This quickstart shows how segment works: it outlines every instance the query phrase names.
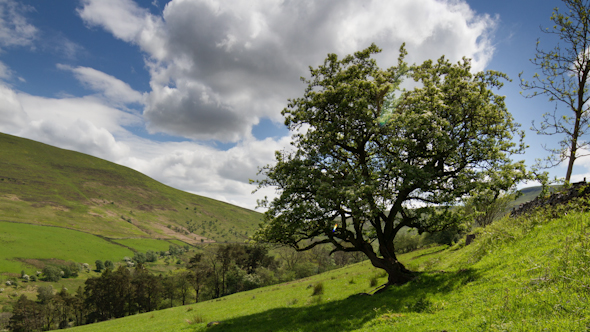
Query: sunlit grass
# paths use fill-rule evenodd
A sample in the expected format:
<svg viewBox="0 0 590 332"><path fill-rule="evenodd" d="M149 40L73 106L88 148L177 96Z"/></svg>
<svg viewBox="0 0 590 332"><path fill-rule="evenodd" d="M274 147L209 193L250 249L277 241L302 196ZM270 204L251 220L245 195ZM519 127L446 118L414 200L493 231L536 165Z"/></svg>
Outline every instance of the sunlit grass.
<svg viewBox="0 0 590 332"><path fill-rule="evenodd" d="M27 273L31 274L36 270L29 265L24 264L17 259L58 259L94 265L94 261L98 259L105 260L119 261L125 256L133 256L133 252L126 248L109 242L97 236L77 231L62 228L4 222L0 222L0 271L18 273L24 269Z"/></svg>
<svg viewBox="0 0 590 332"><path fill-rule="evenodd" d="M553 220L542 216L534 216L527 220L504 219L481 233L475 243L462 249L452 250L444 246L430 248L402 255L400 259L408 266L419 272L415 280L403 286L389 288L386 292L372 296L358 295L375 289L370 284L371 278L378 275L378 284L384 283L386 279L381 272L364 262L302 280L231 295L220 299L76 328L77 331L108 331L112 330L141 331L322 331L572 331L586 331L590 323L590 311L588 304L590 277L587 272L590 264L589 214L571 212L565 217ZM323 284L323 294L313 296L314 285ZM203 318L203 323L189 322L196 314ZM206 323L219 320L219 325L206 328Z"/></svg>

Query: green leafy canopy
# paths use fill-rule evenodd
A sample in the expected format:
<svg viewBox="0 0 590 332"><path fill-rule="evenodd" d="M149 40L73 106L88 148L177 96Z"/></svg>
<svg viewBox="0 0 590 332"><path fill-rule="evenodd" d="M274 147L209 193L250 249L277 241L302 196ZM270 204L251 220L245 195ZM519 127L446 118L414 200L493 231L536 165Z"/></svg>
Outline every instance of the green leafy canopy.
<svg viewBox="0 0 590 332"><path fill-rule="evenodd" d="M334 54L329 54L323 65L312 69L303 97L291 100L282 113L290 130L295 132L292 151L276 151L276 165L267 165L260 170L266 179L257 182L260 187L277 187L279 196L270 201L261 201L260 205L267 208L264 223L255 235L255 240L285 244L303 250L324 243L331 243L336 250L360 251L377 260L372 244L376 240L383 259L394 259L393 238L403 226L414 227L422 231L436 231L455 224L458 220L451 207L457 203L458 199L482 188L508 189L526 174L523 162L514 162L509 158L512 154L524 152L523 134L506 109L503 96L495 95L491 89L502 87L501 79L508 79L503 73L491 71L472 74L468 58L453 64L443 57L436 61L427 60L421 65L408 66L404 61L405 50L402 44L397 66L382 70L371 56L381 50L373 44L366 49L340 59ZM401 90L400 85L406 76L413 79L419 86L409 91Z"/></svg>

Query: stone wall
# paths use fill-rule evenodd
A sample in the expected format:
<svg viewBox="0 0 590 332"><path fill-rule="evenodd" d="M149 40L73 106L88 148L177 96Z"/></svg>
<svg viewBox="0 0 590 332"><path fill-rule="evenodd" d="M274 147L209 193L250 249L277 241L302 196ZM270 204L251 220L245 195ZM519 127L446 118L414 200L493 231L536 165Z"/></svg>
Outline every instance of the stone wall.
<svg viewBox="0 0 590 332"><path fill-rule="evenodd" d="M519 205L518 207L514 208L510 214L511 217L516 217L529 212L539 207L548 206L553 206L566 203L576 197L581 197L590 196L590 186L586 182L585 178L584 181L573 183L569 189L565 191L556 192L545 198L538 197L531 201Z"/></svg>

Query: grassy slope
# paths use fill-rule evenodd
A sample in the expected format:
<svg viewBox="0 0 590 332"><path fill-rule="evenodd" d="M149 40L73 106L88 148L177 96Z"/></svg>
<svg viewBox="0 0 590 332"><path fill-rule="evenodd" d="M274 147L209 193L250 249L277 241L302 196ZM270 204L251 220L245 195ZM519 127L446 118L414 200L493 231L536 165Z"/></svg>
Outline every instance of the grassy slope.
<svg viewBox="0 0 590 332"><path fill-rule="evenodd" d="M23 266L22 262L14 259L32 259L41 260L54 259L67 260L94 265L95 259L119 261L125 256L133 256L133 252L126 248L109 242L93 235L62 228L4 222L0 222L0 267L0 271L17 273L24 269L30 275L33 271Z"/></svg>
<svg viewBox="0 0 590 332"><path fill-rule="evenodd" d="M400 258L413 269L423 271L417 279L403 286L390 288L386 292L371 297L354 295L371 289L368 280L378 272L366 262L295 282L250 291L207 302L138 315L87 326L77 327L75 331L291 331L539 331L586 331L590 323L590 309L588 305L590 278L587 272L590 268L590 214L571 212L567 216L552 221L539 216L519 221L504 219L487 228L472 245L455 251L442 247L431 248L404 255ZM320 297L311 295L313 290L308 286L323 281L325 293ZM205 329L206 322L223 321L220 325ZM379 282L386 281L382 274Z"/></svg>
<svg viewBox="0 0 590 332"><path fill-rule="evenodd" d="M134 170L87 155L54 147L37 142L0 133L0 220L63 227L113 238L152 238L175 239L188 243L201 243L201 239L222 242L242 241L256 229L262 217L259 213L207 198L187 193L164 185ZM183 234L189 220L198 227L193 234ZM176 227L184 228L182 232L175 231Z"/></svg>

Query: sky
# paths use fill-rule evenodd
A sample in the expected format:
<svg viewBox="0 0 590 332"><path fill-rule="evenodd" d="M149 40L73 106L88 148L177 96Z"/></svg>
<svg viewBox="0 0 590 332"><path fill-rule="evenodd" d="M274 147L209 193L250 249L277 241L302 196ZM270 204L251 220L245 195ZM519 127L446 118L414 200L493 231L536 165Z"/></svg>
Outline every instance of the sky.
<svg viewBox="0 0 590 332"><path fill-rule="evenodd" d="M541 32L540 27L550 27L552 9L561 5L561 1L535 0L170 0L0 0L0 131L102 158L137 170L169 186L251 209L256 208L256 200L277 194L271 187L252 193L256 187L248 181L259 178L258 167L274 163L274 151L289 148L291 134L285 127L280 113L290 98L301 97L305 87L299 77L309 77L309 66L319 66L329 52L343 56L361 50L375 42L384 51L375 57L382 69L396 64L399 46L406 42L408 63L418 63L443 56L458 62L464 56L472 59L474 70L497 70L505 73L511 78L497 94L505 95L508 109L526 132L527 153L514 158L532 165L536 159L548 156L541 146L555 144L556 137L540 136L530 129L532 120L540 121L542 113L554 111L555 106L544 97L528 99L520 95L519 72L529 79L538 70L528 60L534 57L537 38L547 50L555 46L556 38ZM573 182L590 175L590 158L581 158L574 169ZM564 164L550 170L550 176L564 177L566 169Z"/></svg>

